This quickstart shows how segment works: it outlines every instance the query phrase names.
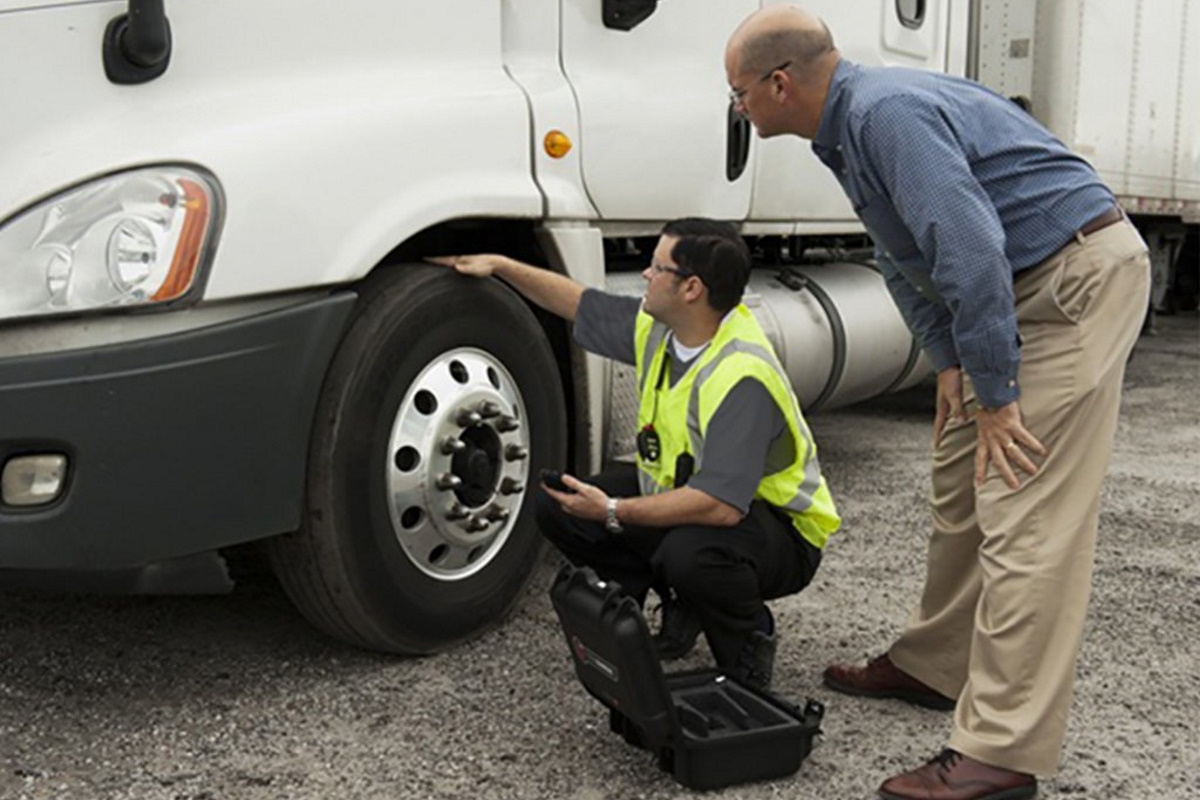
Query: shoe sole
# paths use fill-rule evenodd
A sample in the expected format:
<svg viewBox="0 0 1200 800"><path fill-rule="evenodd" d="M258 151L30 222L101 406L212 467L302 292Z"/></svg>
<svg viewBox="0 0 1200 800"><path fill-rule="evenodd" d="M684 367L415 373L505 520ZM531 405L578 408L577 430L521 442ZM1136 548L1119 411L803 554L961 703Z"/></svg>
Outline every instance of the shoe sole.
<svg viewBox="0 0 1200 800"><path fill-rule="evenodd" d="M1027 786L1016 787L985 795L982 795L972 800L1022 800L1035 797L1037 793L1037 784ZM913 798L886 792L881 789L876 792L884 800L913 800Z"/></svg>
<svg viewBox="0 0 1200 800"><path fill-rule="evenodd" d="M858 696L874 699L895 699L932 710L941 711L952 711L956 706L956 701L950 698L903 690L866 691L836 681L827 676L823 676L823 682L826 687L847 695Z"/></svg>

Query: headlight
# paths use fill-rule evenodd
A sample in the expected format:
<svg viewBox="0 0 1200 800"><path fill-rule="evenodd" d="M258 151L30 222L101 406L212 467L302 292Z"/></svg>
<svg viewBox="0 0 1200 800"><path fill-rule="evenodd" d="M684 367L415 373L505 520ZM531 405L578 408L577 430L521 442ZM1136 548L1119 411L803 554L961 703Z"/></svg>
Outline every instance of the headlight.
<svg viewBox="0 0 1200 800"><path fill-rule="evenodd" d="M107 176L70 190L23 212L0 227L0 319L5 319L164 303L182 298L200 285L201 272L215 243L219 196L214 179L196 171L179 167L156 167Z"/></svg>

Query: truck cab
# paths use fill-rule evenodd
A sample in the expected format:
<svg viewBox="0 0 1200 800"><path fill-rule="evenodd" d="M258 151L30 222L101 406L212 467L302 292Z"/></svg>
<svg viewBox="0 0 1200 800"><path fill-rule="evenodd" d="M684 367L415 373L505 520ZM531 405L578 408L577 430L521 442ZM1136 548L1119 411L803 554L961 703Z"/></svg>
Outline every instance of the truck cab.
<svg viewBox="0 0 1200 800"><path fill-rule="evenodd" d="M350 643L387 652L432 653L499 622L520 598L542 550L531 512L538 469L552 466L584 475L627 452L632 413L629 374L578 350L567 325L531 307L500 282L471 280L424 261L432 255L501 251L611 291L637 293L649 245L667 219L697 214L738 222L759 261L746 301L762 321L808 410L836 406L914 385L928 369L871 263L870 243L837 185L799 139L758 140L729 104L721 60L726 37L760 0L441 0L435 2L293 0L284 7L261 0L0 0L0 102L6 118L0 133L0 582L151 593L229 591L224 548L263 541L288 596L319 629ZM839 48L854 61L964 73L975 7L946 1L824 2L808 4L840 33Z"/></svg>

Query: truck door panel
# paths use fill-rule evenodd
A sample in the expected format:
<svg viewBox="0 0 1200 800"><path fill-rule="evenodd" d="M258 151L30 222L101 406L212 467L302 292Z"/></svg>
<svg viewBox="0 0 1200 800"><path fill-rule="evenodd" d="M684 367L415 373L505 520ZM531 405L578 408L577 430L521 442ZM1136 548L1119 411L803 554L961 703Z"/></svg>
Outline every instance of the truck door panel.
<svg viewBox="0 0 1200 800"><path fill-rule="evenodd" d="M562 0L562 62L579 104L582 170L587 190L602 218L610 220L658 220L698 214L731 219L743 219L749 206L751 176L749 169L731 183L726 175L728 124L723 54L726 40L738 23L758 7L758 0L724 0L702 4L689 0L661 2L654 13L629 32L604 27L601 0Z"/></svg>

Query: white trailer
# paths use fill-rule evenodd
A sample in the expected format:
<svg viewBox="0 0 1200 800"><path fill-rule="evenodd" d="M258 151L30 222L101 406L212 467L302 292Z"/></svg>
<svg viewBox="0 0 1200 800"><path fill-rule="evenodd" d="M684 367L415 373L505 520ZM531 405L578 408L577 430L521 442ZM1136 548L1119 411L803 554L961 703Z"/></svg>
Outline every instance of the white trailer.
<svg viewBox="0 0 1200 800"><path fill-rule="evenodd" d="M521 594L541 550L530 512L537 468L561 465L585 474L621 449L620 373L573 347L568 330L498 283L470 280L422 262L429 255L482 250L506 251L596 286L629 287L662 223L676 216L703 215L738 221L760 260L748 294L809 409L847 403L914 384L926 368L867 255L869 244L836 183L797 139L758 141L729 108L721 60L726 37L760 0L342 0L168 0L72 0L0 0L0 412L0 581L159 592L228 590L222 548L265 539L285 590L316 626L347 641L386 651L424 653L461 641L503 618ZM948 0L811 2L837 32L842 50L855 60L964 73L978 9Z"/></svg>
<svg viewBox="0 0 1200 800"><path fill-rule="evenodd" d="M974 4L968 74L1004 95L1028 99L1032 113L1072 149L1092 162L1150 245L1154 274L1153 307L1169 311L1180 305L1195 308L1200 257L1195 246L1200 211L1200 0L984 0Z"/></svg>

